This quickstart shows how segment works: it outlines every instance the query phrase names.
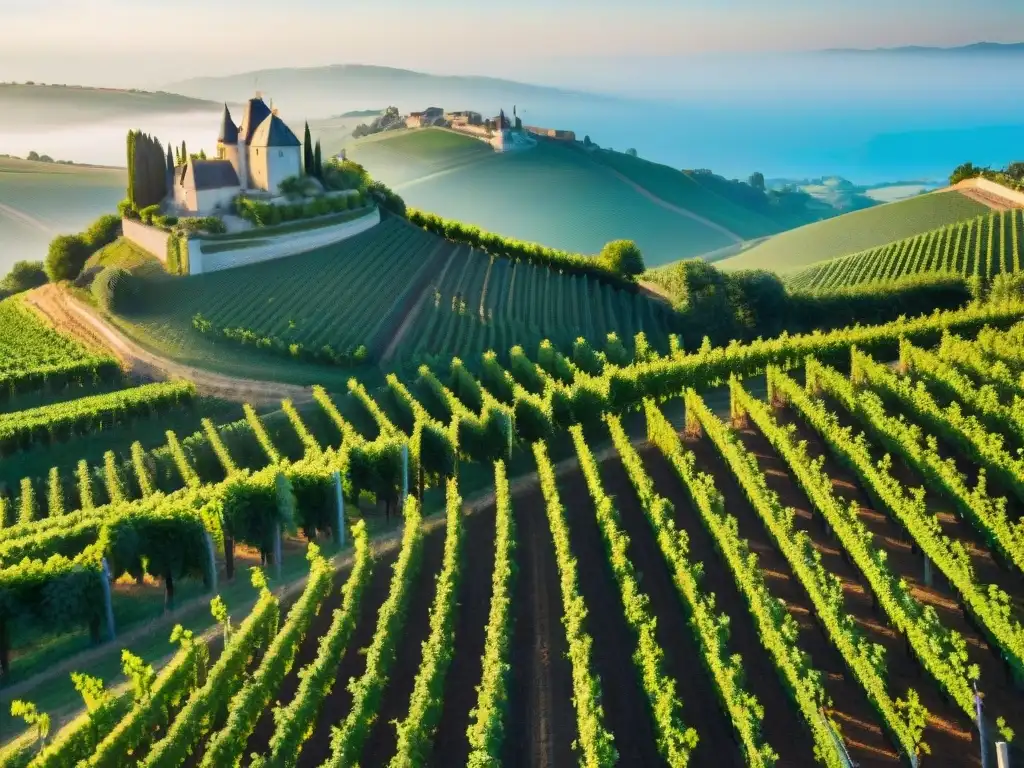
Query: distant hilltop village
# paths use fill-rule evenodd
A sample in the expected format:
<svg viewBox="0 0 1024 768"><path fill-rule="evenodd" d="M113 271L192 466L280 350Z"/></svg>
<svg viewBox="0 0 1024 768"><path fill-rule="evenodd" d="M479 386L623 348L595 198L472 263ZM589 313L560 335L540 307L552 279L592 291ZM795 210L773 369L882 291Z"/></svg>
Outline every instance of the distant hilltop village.
<svg viewBox="0 0 1024 768"><path fill-rule="evenodd" d="M395 107L390 107L369 124L364 124L357 127L353 134L356 139L370 134L404 128L415 129L430 127L446 128L478 138L488 143L498 152L529 148L535 145L537 136L569 142L575 141L575 135L573 131L555 129L536 126L524 126L513 105L511 120L507 117L503 109L494 117L485 119L481 113L473 111L446 111L440 107L433 106L421 111L415 111L403 117Z"/></svg>

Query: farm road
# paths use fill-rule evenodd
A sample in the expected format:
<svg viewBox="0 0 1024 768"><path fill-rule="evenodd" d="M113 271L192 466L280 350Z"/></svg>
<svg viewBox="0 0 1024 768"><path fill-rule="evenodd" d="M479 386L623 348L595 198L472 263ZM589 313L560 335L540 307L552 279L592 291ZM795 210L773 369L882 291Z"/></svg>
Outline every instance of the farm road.
<svg viewBox="0 0 1024 768"><path fill-rule="evenodd" d="M55 327L76 337L92 348L102 347L111 352L135 374L147 379L158 380L181 378L193 381L201 393L254 405L277 404L288 397L298 404L312 400L312 389L281 383L231 377L187 366L147 351L110 325L94 311L54 285L48 284L26 294L28 302L33 306Z"/></svg>

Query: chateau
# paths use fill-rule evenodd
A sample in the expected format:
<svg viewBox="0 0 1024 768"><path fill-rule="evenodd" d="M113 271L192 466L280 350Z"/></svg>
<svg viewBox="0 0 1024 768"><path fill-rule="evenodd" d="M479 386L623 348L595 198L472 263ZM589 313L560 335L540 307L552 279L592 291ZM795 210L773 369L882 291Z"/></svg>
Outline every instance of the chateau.
<svg viewBox="0 0 1024 768"><path fill-rule="evenodd" d="M302 175L301 142L279 116L257 95L246 103L241 123L236 127L226 103L217 140L217 155L215 159L203 160L191 159L175 168L172 188L174 203L187 211L203 215L227 209L234 197L243 192L277 195L282 181Z"/></svg>

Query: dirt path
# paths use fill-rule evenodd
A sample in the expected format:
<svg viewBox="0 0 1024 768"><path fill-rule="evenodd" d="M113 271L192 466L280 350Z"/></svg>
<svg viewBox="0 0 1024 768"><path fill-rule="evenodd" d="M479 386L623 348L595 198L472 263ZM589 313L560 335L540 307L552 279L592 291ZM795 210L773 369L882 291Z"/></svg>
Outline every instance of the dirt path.
<svg viewBox="0 0 1024 768"><path fill-rule="evenodd" d="M187 366L149 352L131 340L104 320L91 308L83 304L55 285L50 284L26 293L27 301L58 329L75 336L91 347L101 346L116 356L132 373L145 379L160 380L181 378L192 380L201 393L232 400L258 405L278 403L288 397L297 403L312 401L312 392L310 388L281 383L231 377Z"/></svg>
<svg viewBox="0 0 1024 768"><path fill-rule="evenodd" d="M743 238L725 227L693 212L671 203L659 197L618 171L602 165L604 169L638 193L652 202L667 210L700 223L718 232L738 244L745 242Z"/></svg>
<svg viewBox="0 0 1024 768"><path fill-rule="evenodd" d="M1020 193L1003 187L994 182L982 179L967 179L937 192L955 191L996 211L1004 211L1024 207L1024 199Z"/></svg>

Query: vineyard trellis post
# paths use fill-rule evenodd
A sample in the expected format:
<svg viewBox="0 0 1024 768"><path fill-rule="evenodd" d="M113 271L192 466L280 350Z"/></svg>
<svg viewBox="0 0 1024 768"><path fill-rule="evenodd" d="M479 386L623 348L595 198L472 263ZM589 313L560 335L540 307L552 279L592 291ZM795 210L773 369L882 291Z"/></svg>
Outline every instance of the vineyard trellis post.
<svg viewBox="0 0 1024 768"><path fill-rule="evenodd" d="M837 732L829 719L825 714L823 708L819 713L828 731L836 746L837 751L842 758L846 768L859 768L859 764L853 761L843 741ZM917 768L917 760L915 755L911 759L913 767Z"/></svg>
<svg viewBox="0 0 1024 768"><path fill-rule="evenodd" d="M333 471L333 479L336 502L336 516L334 536L336 543L339 547L344 547L345 543L344 510L344 503L342 483L339 470Z"/></svg>
<svg viewBox="0 0 1024 768"><path fill-rule="evenodd" d="M403 443L402 448L402 485L401 508L404 510L408 494L408 443Z"/></svg>
<svg viewBox="0 0 1024 768"><path fill-rule="evenodd" d="M978 682L976 678L973 682L974 692L974 700L976 715L977 725L979 733L979 741L981 753L981 762L982 768L989 768L989 764L988 753L986 747L986 738L982 699L978 687Z"/></svg>
<svg viewBox="0 0 1024 768"><path fill-rule="evenodd" d="M997 768L1011 768L1009 747L1008 743L1002 741L996 743L997 763L998 763Z"/></svg>
<svg viewBox="0 0 1024 768"><path fill-rule="evenodd" d="M111 580L111 574L108 563L105 557L101 560L102 566L102 581L104 597L104 602L105 614L107 625L108 637L112 642L115 638L115 627L110 584Z"/></svg>
<svg viewBox="0 0 1024 768"><path fill-rule="evenodd" d="M933 572L931 562L927 555L923 553L924 569L924 578L925 584L929 587L933 586Z"/></svg>
<svg viewBox="0 0 1024 768"><path fill-rule="evenodd" d="M209 531L205 531L204 535L207 547L207 551L210 573L210 583L211 591L216 595L218 583L218 577L216 565L215 552L213 540Z"/></svg>

